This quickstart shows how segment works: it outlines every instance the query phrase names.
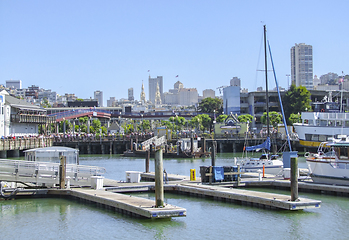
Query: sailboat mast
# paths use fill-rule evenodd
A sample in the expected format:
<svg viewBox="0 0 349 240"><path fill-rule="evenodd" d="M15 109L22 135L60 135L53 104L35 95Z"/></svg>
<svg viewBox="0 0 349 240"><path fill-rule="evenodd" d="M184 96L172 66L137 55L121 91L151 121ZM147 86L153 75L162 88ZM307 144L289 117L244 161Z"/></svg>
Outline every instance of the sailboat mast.
<svg viewBox="0 0 349 240"><path fill-rule="evenodd" d="M270 137L269 122L269 105L268 88L268 81L267 64L267 54L266 37L266 25L264 25L264 44L265 62L265 70L266 88L266 104L267 122L267 137Z"/></svg>

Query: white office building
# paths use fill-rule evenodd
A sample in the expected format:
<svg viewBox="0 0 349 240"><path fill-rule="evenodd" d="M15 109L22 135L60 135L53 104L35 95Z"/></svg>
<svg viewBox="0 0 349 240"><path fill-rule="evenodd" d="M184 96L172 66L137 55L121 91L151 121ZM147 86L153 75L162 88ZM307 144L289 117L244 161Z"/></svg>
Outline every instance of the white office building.
<svg viewBox="0 0 349 240"><path fill-rule="evenodd" d="M312 90L313 88L313 54L312 47L311 45L307 45L303 43L299 43L301 44L294 44L296 45L291 48L291 74L292 84L296 85L297 87L301 86L305 86L307 90Z"/></svg>

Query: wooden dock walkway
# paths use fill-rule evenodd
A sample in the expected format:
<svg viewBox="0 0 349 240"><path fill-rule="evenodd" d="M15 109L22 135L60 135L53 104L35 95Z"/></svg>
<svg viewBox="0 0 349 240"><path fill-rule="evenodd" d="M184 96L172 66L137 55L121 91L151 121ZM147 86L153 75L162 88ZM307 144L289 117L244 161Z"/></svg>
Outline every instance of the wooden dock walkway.
<svg viewBox="0 0 349 240"><path fill-rule="evenodd" d="M229 201L249 205L260 207L273 209L296 210L301 210L309 208L319 208L321 204L321 201L304 198L298 198L297 201L290 201L290 196L280 194L261 192L254 191L241 189L232 188L228 188L220 186L214 185L205 185L193 183L184 183L182 184L178 184L174 186L165 186L165 191L169 190L181 193L184 193L196 196L207 197L212 197L216 199L221 199L225 201Z"/></svg>
<svg viewBox="0 0 349 240"><path fill-rule="evenodd" d="M47 194L58 195L67 195L81 200L86 201L92 202L106 207L107 208L113 208L117 211L129 214L133 216L137 216L154 219L155 218L186 217L186 209L165 203L164 207L156 208L154 200L147 199L134 196L111 192L103 190L98 190L83 188L74 188L69 190L49 190Z"/></svg>

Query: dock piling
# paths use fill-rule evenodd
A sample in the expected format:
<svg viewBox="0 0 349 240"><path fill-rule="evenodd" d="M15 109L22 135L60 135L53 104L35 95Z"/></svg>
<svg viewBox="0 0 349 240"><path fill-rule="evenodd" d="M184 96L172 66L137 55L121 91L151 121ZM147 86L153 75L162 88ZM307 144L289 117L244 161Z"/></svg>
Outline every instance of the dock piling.
<svg viewBox="0 0 349 240"><path fill-rule="evenodd" d="M149 173L149 168L150 154L150 150L147 150L146 152L145 161L146 159L145 164L145 172L148 173Z"/></svg>
<svg viewBox="0 0 349 240"><path fill-rule="evenodd" d="M298 161L297 157L292 157L291 160L291 179L290 177L291 183L291 201L296 201L298 198Z"/></svg>
<svg viewBox="0 0 349 240"><path fill-rule="evenodd" d="M155 194L156 208L163 207L164 205L164 195L163 176L163 155L161 147L160 149L155 152Z"/></svg>
<svg viewBox="0 0 349 240"><path fill-rule="evenodd" d="M61 189L65 189L66 173L66 157L64 156L60 156L60 163L59 170L60 184L59 188Z"/></svg>
<svg viewBox="0 0 349 240"><path fill-rule="evenodd" d="M216 154L217 142L215 141L212 142L211 155L211 166L215 166L215 160Z"/></svg>

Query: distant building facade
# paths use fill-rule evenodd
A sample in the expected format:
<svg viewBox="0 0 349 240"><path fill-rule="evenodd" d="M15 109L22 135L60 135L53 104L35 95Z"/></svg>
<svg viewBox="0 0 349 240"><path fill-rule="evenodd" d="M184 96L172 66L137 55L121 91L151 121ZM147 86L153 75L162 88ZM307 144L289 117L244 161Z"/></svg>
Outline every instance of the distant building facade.
<svg viewBox="0 0 349 240"><path fill-rule="evenodd" d="M94 99L97 99L98 103L98 106L103 107L103 92L98 90L94 92Z"/></svg>
<svg viewBox="0 0 349 240"><path fill-rule="evenodd" d="M215 91L211 89L205 89L203 92L203 99L210 97L211 98L215 98Z"/></svg>
<svg viewBox="0 0 349 240"><path fill-rule="evenodd" d="M130 101L134 101L134 93L133 88L129 88L128 91L128 100Z"/></svg>
<svg viewBox="0 0 349 240"><path fill-rule="evenodd" d="M149 99L153 105L154 104L155 104L156 93L157 91L157 86L159 86L159 90L161 98L162 101L163 99L163 78L162 76L158 76L155 78L151 78L149 75Z"/></svg>
<svg viewBox="0 0 349 240"><path fill-rule="evenodd" d="M240 87L238 86L230 86L223 88L223 110L225 114L231 114L229 113L236 114L240 114Z"/></svg>
<svg viewBox="0 0 349 240"><path fill-rule="evenodd" d="M179 91L179 105L185 106L189 106L194 105L198 103L198 93L196 88L181 88Z"/></svg>
<svg viewBox="0 0 349 240"><path fill-rule="evenodd" d="M6 80L6 88L22 89L22 81L20 80Z"/></svg>
<svg viewBox="0 0 349 240"><path fill-rule="evenodd" d="M312 90L313 88L313 50L311 45L307 45L303 43L299 43L301 44L294 44L296 45L291 48L291 74L292 84L296 85L297 87L301 86L305 86L307 90Z"/></svg>

